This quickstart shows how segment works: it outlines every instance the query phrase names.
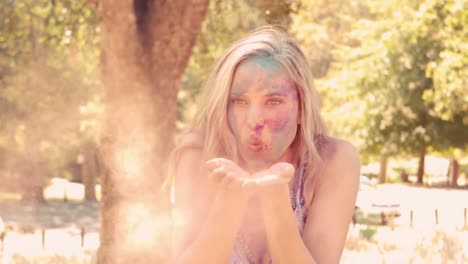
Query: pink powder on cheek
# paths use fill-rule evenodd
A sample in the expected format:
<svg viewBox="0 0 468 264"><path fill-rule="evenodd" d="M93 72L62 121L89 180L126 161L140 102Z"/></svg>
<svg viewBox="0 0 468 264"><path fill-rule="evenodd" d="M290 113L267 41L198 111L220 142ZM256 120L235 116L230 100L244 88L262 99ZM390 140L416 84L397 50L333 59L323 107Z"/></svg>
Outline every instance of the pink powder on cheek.
<svg viewBox="0 0 468 264"><path fill-rule="evenodd" d="M288 124L288 123L292 121L296 117L290 112L295 112L291 110L293 109L284 109L273 114L272 117L266 120L265 123L273 132L281 132Z"/></svg>
<svg viewBox="0 0 468 264"><path fill-rule="evenodd" d="M285 127L288 122L289 121L287 117L278 117L274 119L266 121L266 124L275 132L279 132Z"/></svg>
<svg viewBox="0 0 468 264"><path fill-rule="evenodd" d="M262 140L268 144L267 148L271 153L272 157L279 157L286 150L293 140L295 136L297 129L297 124L293 116L287 111L282 111L282 113L277 115L276 117L268 120L265 128L262 134Z"/></svg>

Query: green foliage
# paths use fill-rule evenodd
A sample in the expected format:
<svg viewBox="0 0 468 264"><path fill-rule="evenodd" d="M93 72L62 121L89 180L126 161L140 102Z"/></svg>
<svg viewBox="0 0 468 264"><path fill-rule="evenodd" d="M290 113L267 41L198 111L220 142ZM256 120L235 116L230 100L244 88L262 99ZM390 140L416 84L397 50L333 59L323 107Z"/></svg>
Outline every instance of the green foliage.
<svg viewBox="0 0 468 264"><path fill-rule="evenodd" d="M434 151L453 151L454 147L462 149L468 144L468 127L467 116L468 98L463 95L466 88L466 61L468 57L466 50L466 29L467 12L460 0L442 1L433 0L422 3L418 1L355 1L333 5L321 2L302 6L308 11L304 14L299 14L294 28L300 42L319 50L323 44L327 58L318 60L319 63L331 63L318 83L319 89L324 96L326 118L330 120L333 133L352 140L368 155L393 154L404 152L415 153L423 143Z"/></svg>
<svg viewBox="0 0 468 264"><path fill-rule="evenodd" d="M292 17L291 33L293 34L311 63L312 71L316 78L324 78L331 70L332 64L339 59L333 52L337 47L344 44L349 45L356 45L355 40L348 34L351 30L354 23L357 19L371 17L370 8L368 1L348 1L344 0L332 1L321 0L317 1L296 1L297 11Z"/></svg>
<svg viewBox="0 0 468 264"><path fill-rule="evenodd" d="M376 228L369 228L368 226L368 228L360 230L360 233L362 237L368 240L372 240L373 237L377 230Z"/></svg>
<svg viewBox="0 0 468 264"><path fill-rule="evenodd" d="M466 66L468 63L468 47L467 43L468 37L467 32L465 27L468 21L468 12L463 1L449 1L445 4L435 2L433 6L424 17L428 28L435 37L442 47L438 57L434 58L426 67L426 77L433 79L434 89L425 91L423 95L424 100L433 104L433 108L430 112L431 115L439 117L444 120L449 121L460 119L465 125L468 124L468 100L466 93L468 70Z"/></svg>
<svg viewBox="0 0 468 264"><path fill-rule="evenodd" d="M298 12L292 16L291 32L299 43L310 62L312 71L316 78L315 83L323 101L322 112L333 135L350 140L356 145L360 147L364 146L364 138L355 132L364 118L365 107L362 103L358 90L348 84L350 72L345 70L342 65L345 58L340 51L341 47L353 48L358 47L360 43L354 31L357 23L361 21L372 21L378 14L379 6L375 6L374 1L361 1L298 1ZM363 156L362 160L367 160L369 156ZM380 1L380 5L386 4Z"/></svg>
<svg viewBox="0 0 468 264"><path fill-rule="evenodd" d="M92 136L95 132L79 130L82 119L82 106L99 100L100 92L97 71L99 55L99 18L94 7L88 5L88 1L34 1L30 0L14 1L7 1L0 2L0 149L8 156L15 156L19 164L35 162L41 163L47 172L57 173L57 169L71 158L67 153L79 147L83 139ZM30 157L31 149L37 149L39 157ZM10 169L19 170L17 166L10 164Z"/></svg>

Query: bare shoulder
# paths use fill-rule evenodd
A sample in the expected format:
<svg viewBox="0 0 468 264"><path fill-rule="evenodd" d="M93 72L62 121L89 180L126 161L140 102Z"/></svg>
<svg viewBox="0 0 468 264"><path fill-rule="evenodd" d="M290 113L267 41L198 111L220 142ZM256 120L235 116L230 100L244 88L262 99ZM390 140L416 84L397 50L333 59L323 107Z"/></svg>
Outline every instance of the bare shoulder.
<svg viewBox="0 0 468 264"><path fill-rule="evenodd" d="M359 155L357 149L348 141L342 139L330 137L327 137L323 140L325 141L323 145L319 150L319 154L320 154L325 164L333 164L337 162L341 163L342 162L348 162L346 161L355 162L359 162Z"/></svg>
<svg viewBox="0 0 468 264"><path fill-rule="evenodd" d="M181 135L178 141L179 141L179 146L184 146L191 147L202 148L203 146L203 136L201 133L197 132L189 132Z"/></svg>
<svg viewBox="0 0 468 264"><path fill-rule="evenodd" d="M321 138L318 142L316 147L319 154L323 162L327 163L332 161L338 158L343 155L353 155L358 156L358 153L355 147L348 141L341 139L327 136Z"/></svg>
<svg viewBox="0 0 468 264"><path fill-rule="evenodd" d="M188 135L181 139L181 143L176 149L173 158L174 165L175 169L174 173L175 173L176 178L184 178L188 175L192 174L195 172L200 172L203 164L203 152L202 143L198 141L192 135Z"/></svg>
<svg viewBox="0 0 468 264"><path fill-rule="evenodd" d="M186 172L192 172L190 173L198 172L201 170L203 163L203 153L202 149L193 147L185 147L181 149L180 148L176 162L176 176L179 177L188 173Z"/></svg>
<svg viewBox="0 0 468 264"><path fill-rule="evenodd" d="M359 154L356 148L349 141L331 137L325 137L322 143L318 146L318 150L323 162L323 167L320 181L325 182L334 182L339 181L350 182L354 182L359 179L360 167L360 163Z"/></svg>
<svg viewBox="0 0 468 264"><path fill-rule="evenodd" d="M192 133L181 136L179 145L175 150L171 158L171 163L172 171L175 182L176 194L191 196L198 189L204 189L209 186L205 185L204 167L203 143L198 135Z"/></svg>

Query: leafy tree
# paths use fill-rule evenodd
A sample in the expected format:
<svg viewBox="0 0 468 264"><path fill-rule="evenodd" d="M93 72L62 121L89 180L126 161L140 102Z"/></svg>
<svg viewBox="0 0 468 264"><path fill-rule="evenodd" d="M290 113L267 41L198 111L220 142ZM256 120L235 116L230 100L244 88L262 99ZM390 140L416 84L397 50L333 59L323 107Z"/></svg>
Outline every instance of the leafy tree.
<svg viewBox="0 0 468 264"><path fill-rule="evenodd" d="M363 138L354 131L363 123L365 109L361 102L358 90L348 84L348 80L350 73L343 67L343 62L349 60L350 55L346 52L339 52L343 49L360 47L361 43L359 31L355 29L360 21L366 21L373 26L377 17L382 17L382 12L388 8L381 7L388 2L380 2L362 0L358 1L297 1L297 11L292 16L291 32L301 46L311 65L311 70L315 78L315 84L321 96L323 105L322 112L333 135L350 140L362 150L364 146ZM363 161L367 160L369 155L362 155Z"/></svg>
<svg viewBox="0 0 468 264"><path fill-rule="evenodd" d="M344 0L330 1L321 0L315 1L296 1L292 18L291 32L297 39L309 60L312 68L312 72L315 77L321 79L335 72L332 68L333 63L339 61L341 56L334 54L334 50L343 45L356 46L357 42L350 34L355 21L363 18L373 19L375 15L372 10L370 1L348 1Z"/></svg>
<svg viewBox="0 0 468 264"><path fill-rule="evenodd" d="M96 12L87 5L87 1L3 1L0 5L0 111L0 137L5 139L0 145L10 155L16 157L16 162L10 164L10 170L20 171L22 175L20 184L23 188L23 199L43 201L42 190L47 175L58 172L66 162L64 153L79 144L80 132L79 126L80 118L79 106L95 95L98 84L94 75L98 56L97 19Z"/></svg>
<svg viewBox="0 0 468 264"><path fill-rule="evenodd" d="M359 46L343 46L337 52L344 60L339 65L346 70L333 80L337 87L345 86L352 91L356 102L350 104L351 108L362 114L360 118L353 119L354 125L350 125L363 141L364 149L367 153L389 155L399 153L419 153L420 159L418 174L418 182L422 184L424 172L424 159L427 149L441 151L452 148L464 148L468 141L467 135L466 108L468 104L467 99L459 96L464 88L464 74L467 70L459 65L468 57L459 37L463 35L463 20L466 16L466 12L463 8L462 1L428 1L414 8L411 2L399 7L398 12L390 6L383 14L374 20L358 20L352 33ZM456 62L447 67L448 61ZM441 77L450 75L450 79ZM451 105L446 108L441 105Z"/></svg>

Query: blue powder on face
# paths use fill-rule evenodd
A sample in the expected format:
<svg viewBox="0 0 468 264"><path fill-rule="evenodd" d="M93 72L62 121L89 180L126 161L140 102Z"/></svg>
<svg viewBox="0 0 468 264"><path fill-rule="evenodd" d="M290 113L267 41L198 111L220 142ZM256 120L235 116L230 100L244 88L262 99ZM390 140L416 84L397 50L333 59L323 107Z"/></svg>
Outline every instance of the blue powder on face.
<svg viewBox="0 0 468 264"><path fill-rule="evenodd" d="M274 60L272 56L269 56L265 57L260 57L251 59L251 62L253 62L259 65L265 69L270 70L277 74L281 74L282 73L282 69L279 63L275 60Z"/></svg>

